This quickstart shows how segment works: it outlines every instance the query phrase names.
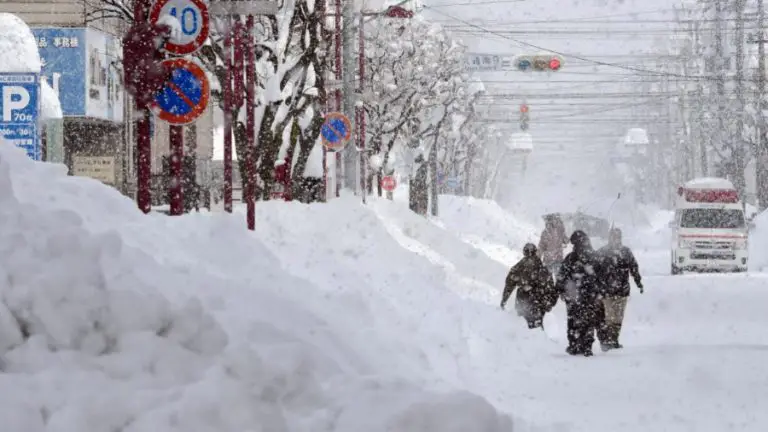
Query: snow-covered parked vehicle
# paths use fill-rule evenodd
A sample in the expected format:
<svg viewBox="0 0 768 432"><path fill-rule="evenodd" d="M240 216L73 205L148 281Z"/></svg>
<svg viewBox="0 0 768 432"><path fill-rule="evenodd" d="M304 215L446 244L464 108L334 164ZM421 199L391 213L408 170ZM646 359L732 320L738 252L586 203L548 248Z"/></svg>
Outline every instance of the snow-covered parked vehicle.
<svg viewBox="0 0 768 432"><path fill-rule="evenodd" d="M745 218L744 205L738 192L729 180L718 178L700 178L689 181L679 188L676 202L675 217L670 226L673 230L671 254L671 273L675 275L687 270L696 271L723 271L742 272L747 270L749 258L748 242L749 230L752 223Z"/></svg>

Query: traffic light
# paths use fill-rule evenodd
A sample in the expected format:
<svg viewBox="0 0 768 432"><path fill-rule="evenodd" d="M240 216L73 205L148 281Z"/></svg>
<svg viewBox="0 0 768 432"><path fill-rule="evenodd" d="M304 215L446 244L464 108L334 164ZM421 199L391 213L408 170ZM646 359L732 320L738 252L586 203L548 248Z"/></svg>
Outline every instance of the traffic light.
<svg viewBox="0 0 768 432"><path fill-rule="evenodd" d="M518 70L523 72L534 71L556 71L560 70L563 64L563 58L557 55L522 55L516 57L514 63Z"/></svg>
<svg viewBox="0 0 768 432"><path fill-rule="evenodd" d="M529 127L528 120L529 122L529 106L524 103L520 105L520 129L523 131L527 131Z"/></svg>
<svg viewBox="0 0 768 432"><path fill-rule="evenodd" d="M124 84L126 91L132 95L141 106L149 106L154 100L156 95L171 77L171 70L162 63L164 55L159 49L164 43L156 44L156 40L169 37L171 33L170 25L154 25L144 22L133 24L123 39L123 54Z"/></svg>

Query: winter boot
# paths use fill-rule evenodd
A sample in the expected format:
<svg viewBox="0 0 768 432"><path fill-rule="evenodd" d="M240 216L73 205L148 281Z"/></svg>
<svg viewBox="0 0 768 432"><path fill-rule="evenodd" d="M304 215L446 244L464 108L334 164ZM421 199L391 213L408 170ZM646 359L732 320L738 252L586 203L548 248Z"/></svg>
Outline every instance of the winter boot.
<svg viewBox="0 0 768 432"><path fill-rule="evenodd" d="M534 329L540 327L543 329L542 320L543 319L532 319L527 321L529 330L530 329Z"/></svg>
<svg viewBox="0 0 768 432"><path fill-rule="evenodd" d="M621 323L612 326L612 332L613 348L615 349L619 349L624 348L622 347L624 346L619 343L619 336L621 331L622 325Z"/></svg>
<svg viewBox="0 0 768 432"><path fill-rule="evenodd" d="M573 356L582 354L582 352L574 346L568 346L566 349L566 353Z"/></svg>

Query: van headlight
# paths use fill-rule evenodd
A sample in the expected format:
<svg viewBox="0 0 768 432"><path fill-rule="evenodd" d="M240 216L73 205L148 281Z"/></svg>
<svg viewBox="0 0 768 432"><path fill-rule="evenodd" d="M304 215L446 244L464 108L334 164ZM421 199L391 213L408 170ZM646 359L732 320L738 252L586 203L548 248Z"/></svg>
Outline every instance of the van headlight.
<svg viewBox="0 0 768 432"><path fill-rule="evenodd" d="M734 242L734 249L747 249L748 245L747 239L739 239Z"/></svg>

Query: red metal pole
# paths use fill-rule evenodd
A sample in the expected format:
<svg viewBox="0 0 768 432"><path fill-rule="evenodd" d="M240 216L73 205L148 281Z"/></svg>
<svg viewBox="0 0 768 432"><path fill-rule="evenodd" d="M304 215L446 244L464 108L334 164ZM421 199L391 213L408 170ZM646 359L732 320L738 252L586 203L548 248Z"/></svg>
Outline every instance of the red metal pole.
<svg viewBox="0 0 768 432"><path fill-rule="evenodd" d="M224 43L225 82L223 87L224 135L223 163L224 167L224 211L232 213L232 110L232 25L232 21L230 17L225 18L226 32Z"/></svg>
<svg viewBox="0 0 768 432"><path fill-rule="evenodd" d="M335 29L335 76L338 86L341 82L342 78L342 29L341 25L342 17L342 9L341 2L345 0L336 0ZM337 151L335 157L335 181L336 185L335 190L335 196L340 197L341 184L342 180L342 156L340 151ZM342 93L340 88L335 90L336 108L340 113L342 110Z"/></svg>
<svg viewBox="0 0 768 432"><path fill-rule="evenodd" d="M323 202L326 202L328 198L328 183L327 150L325 146L322 146L322 156L323 178ZM319 4L321 9L321 34L325 34L325 30L327 22L327 9L326 0L320 0ZM328 106L329 106L327 94L326 95L325 106L324 108L325 112L328 112Z"/></svg>
<svg viewBox="0 0 768 432"><path fill-rule="evenodd" d="M149 111L136 100L135 105L137 116L135 127L135 133L137 160L136 171L137 169L137 204L140 210L146 214L150 212L151 208L151 144ZM134 3L134 18L136 22L142 22L146 21L146 14L150 5L150 0L136 0Z"/></svg>
<svg viewBox="0 0 768 432"><path fill-rule="evenodd" d="M182 178L184 150L183 126L171 125L169 129L170 157L170 182L168 189L170 208L170 215L178 216L183 214L183 195Z"/></svg>
<svg viewBox="0 0 768 432"><path fill-rule="evenodd" d="M254 29L254 17L250 14L247 18L245 36L242 41L246 54L247 61L246 70L246 100L244 108L246 110L246 173L243 182L246 195L247 212L246 217L248 230L255 230L255 162L254 158L255 148L255 120L253 111L255 104L255 81L256 75L253 31Z"/></svg>
<svg viewBox="0 0 768 432"><path fill-rule="evenodd" d="M359 113L357 117L356 123L358 131L358 143L360 154L360 179L362 202L366 203L367 187L366 171L367 157L365 134L365 110L363 105L358 108ZM364 69L365 63L364 24L364 17L361 13L359 24L359 92L361 100L363 102L364 90L365 71Z"/></svg>

